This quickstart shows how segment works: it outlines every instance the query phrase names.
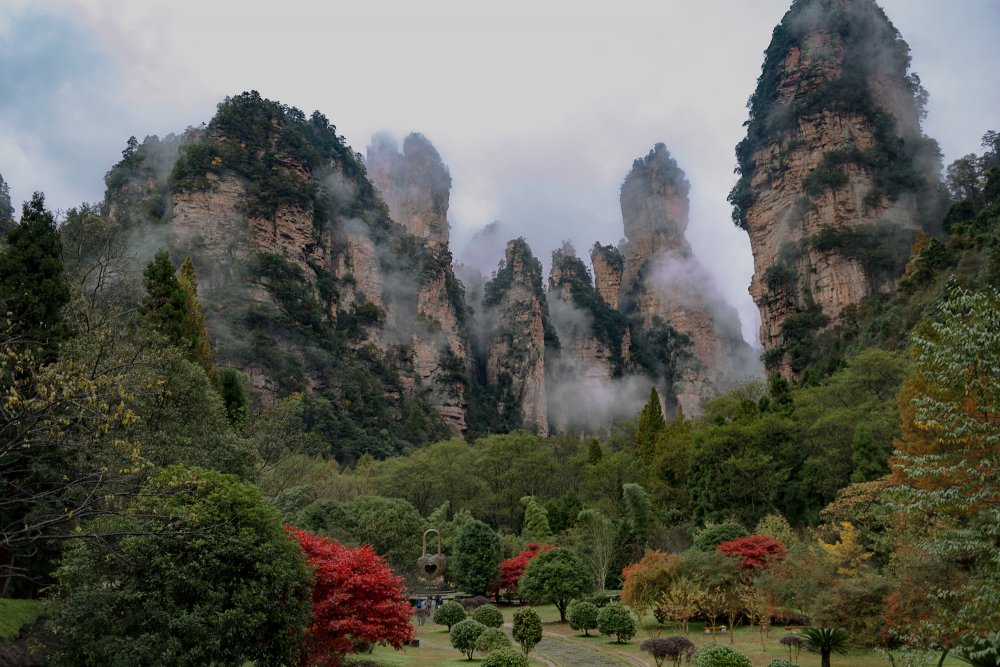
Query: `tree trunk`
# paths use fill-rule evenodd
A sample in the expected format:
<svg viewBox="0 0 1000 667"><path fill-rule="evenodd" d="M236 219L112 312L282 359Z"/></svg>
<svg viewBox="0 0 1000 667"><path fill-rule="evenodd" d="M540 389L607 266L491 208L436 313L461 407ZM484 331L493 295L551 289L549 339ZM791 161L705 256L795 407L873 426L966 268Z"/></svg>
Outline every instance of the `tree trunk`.
<svg viewBox="0 0 1000 667"><path fill-rule="evenodd" d="M942 667L946 657L950 651L950 648L946 648L943 652L938 663L938 667Z"/></svg>
<svg viewBox="0 0 1000 667"><path fill-rule="evenodd" d="M821 667L831 667L831 649L821 649Z"/></svg>

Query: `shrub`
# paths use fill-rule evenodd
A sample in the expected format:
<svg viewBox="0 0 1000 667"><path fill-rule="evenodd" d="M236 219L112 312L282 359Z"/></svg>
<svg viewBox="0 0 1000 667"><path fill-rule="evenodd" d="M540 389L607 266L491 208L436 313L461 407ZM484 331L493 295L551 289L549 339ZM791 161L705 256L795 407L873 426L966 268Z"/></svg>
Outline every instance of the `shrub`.
<svg viewBox="0 0 1000 667"><path fill-rule="evenodd" d="M687 638L682 636L672 636L665 638L653 638L643 641L640 646L641 650L648 653L652 656L657 667L662 665L669 658L675 666L680 665L682 659L690 650L694 648L694 644Z"/></svg>
<svg viewBox="0 0 1000 667"><path fill-rule="evenodd" d="M569 623L571 628L575 630L583 630L585 635L589 635L589 629L593 629L597 628L598 618L600 611L597 606L589 602L582 601L576 603L570 607L568 614Z"/></svg>
<svg viewBox="0 0 1000 667"><path fill-rule="evenodd" d="M482 634L487 629L484 625L470 618L457 622L450 630L450 638L452 646L465 654L470 661L476 648L477 641Z"/></svg>
<svg viewBox="0 0 1000 667"><path fill-rule="evenodd" d="M743 569L763 570L768 568L772 562L782 560L788 551L781 542L772 537L760 535L754 535L720 543L717 547L717 551L741 559L741 565Z"/></svg>
<svg viewBox="0 0 1000 667"><path fill-rule="evenodd" d="M736 523L723 523L710 525L697 532L694 538L694 544L699 550L707 552L714 551L719 544L746 536L748 531L741 525Z"/></svg>
<svg viewBox="0 0 1000 667"><path fill-rule="evenodd" d="M632 638L636 632L636 623L628 609L619 603L611 603L599 611L597 624L598 630L603 634L608 636L615 635L617 643L622 643Z"/></svg>
<svg viewBox="0 0 1000 667"><path fill-rule="evenodd" d="M694 655L693 663L694 667L752 667L752 663L748 657L734 649L720 645L712 645L700 648Z"/></svg>
<svg viewBox="0 0 1000 667"><path fill-rule="evenodd" d="M433 619L434 623L447 626L449 632L452 626L466 618L466 612L459 603L450 600L440 607L434 612Z"/></svg>
<svg viewBox="0 0 1000 667"><path fill-rule="evenodd" d="M529 667L529 662L527 656L512 649L501 649L488 654L481 664L481 667Z"/></svg>
<svg viewBox="0 0 1000 667"><path fill-rule="evenodd" d="M524 654L527 655L542 638L542 628L540 618L535 610L529 606L518 610L514 613L513 622L513 637L520 645Z"/></svg>
<svg viewBox="0 0 1000 667"><path fill-rule="evenodd" d="M772 660L768 663L766 667L797 667L794 663L781 658L777 658Z"/></svg>
<svg viewBox="0 0 1000 667"><path fill-rule="evenodd" d="M500 628L504 623L503 615L497 607L491 604L485 604L476 608L471 614L471 618L489 628Z"/></svg>
<svg viewBox="0 0 1000 667"><path fill-rule="evenodd" d="M487 627L478 638L476 642L476 651L484 655L500 649L508 649L512 647L511 641L499 627Z"/></svg>
<svg viewBox="0 0 1000 667"><path fill-rule="evenodd" d="M468 598L464 598L457 601L467 612L474 610L483 605L491 603L488 597L480 595Z"/></svg>

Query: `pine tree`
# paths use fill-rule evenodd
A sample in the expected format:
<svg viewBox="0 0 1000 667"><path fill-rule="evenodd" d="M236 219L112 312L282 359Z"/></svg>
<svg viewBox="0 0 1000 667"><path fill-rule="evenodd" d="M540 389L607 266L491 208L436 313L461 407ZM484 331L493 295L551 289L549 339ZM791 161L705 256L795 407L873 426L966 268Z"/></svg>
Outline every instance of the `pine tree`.
<svg viewBox="0 0 1000 667"><path fill-rule="evenodd" d="M177 276L178 283L185 297L185 308L183 316L182 325L186 338L190 341L189 357L203 368L213 382L217 382L218 377L212 362L212 351L208 338L207 331L197 295L197 277L194 265L190 257L187 257L181 266Z"/></svg>
<svg viewBox="0 0 1000 667"><path fill-rule="evenodd" d="M552 540L552 534L548 520L547 512L534 496L526 496L520 499L525 506L524 525L526 530L530 535L529 540L540 544L544 544Z"/></svg>
<svg viewBox="0 0 1000 667"><path fill-rule="evenodd" d="M217 382L217 374L212 364L212 355L197 295L197 279L193 263L187 257L178 274L173 265L167 250L160 250L144 271L144 284L147 294L142 305L143 313L150 325L171 343L185 350L189 359L200 365L212 381Z"/></svg>
<svg viewBox="0 0 1000 667"><path fill-rule="evenodd" d="M7 246L0 254L0 306L3 314L9 314L13 335L41 356L43 362L54 359L59 343L66 337L67 329L61 311L71 298L62 260L62 246L52 213L45 209L43 193L35 192L30 202L25 202L20 223L11 230L7 237Z"/></svg>
<svg viewBox="0 0 1000 667"><path fill-rule="evenodd" d="M0 236L6 234L14 227L15 223L13 218L14 212L14 208L11 202L9 189L8 185L0 174Z"/></svg>
<svg viewBox="0 0 1000 667"><path fill-rule="evenodd" d="M664 428L665 422L658 394L654 386L651 390L649 399L643 408L638 418L635 436L635 449L637 456L646 459L653 457L657 437Z"/></svg>

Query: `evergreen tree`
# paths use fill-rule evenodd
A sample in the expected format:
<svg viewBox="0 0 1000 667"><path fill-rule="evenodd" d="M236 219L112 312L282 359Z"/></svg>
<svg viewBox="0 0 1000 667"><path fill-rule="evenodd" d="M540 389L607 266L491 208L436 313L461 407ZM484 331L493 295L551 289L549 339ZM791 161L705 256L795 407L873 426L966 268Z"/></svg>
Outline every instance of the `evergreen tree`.
<svg viewBox="0 0 1000 667"><path fill-rule="evenodd" d="M455 547L456 552L452 558L453 578L456 587L472 595L484 595L498 580L498 568L501 558L499 538L489 526L479 520L472 520L463 526L457 537Z"/></svg>
<svg viewBox="0 0 1000 667"><path fill-rule="evenodd" d="M212 351L209 341L205 324L197 294L197 277L194 265L190 257L186 257L177 274L178 283L185 297L185 307L182 324L184 332L190 343L189 358L202 367L213 382L217 383L218 377L212 362Z"/></svg>
<svg viewBox="0 0 1000 667"><path fill-rule="evenodd" d="M25 202L20 223L11 230L7 237L8 246L0 253L0 309L10 314L12 333L28 347L34 349L46 361L52 360L61 341L65 338L67 331L61 312L71 297L62 259L62 246L52 213L45 209L43 193L36 192L30 202Z"/></svg>
<svg viewBox="0 0 1000 667"><path fill-rule="evenodd" d="M534 496L526 496L520 499L525 506L524 526L529 535L529 540L540 544L544 544L552 540L552 532L548 520L547 512Z"/></svg>
<svg viewBox="0 0 1000 667"><path fill-rule="evenodd" d="M14 208L11 202L9 189L8 185L0 174L0 236L8 233L14 226Z"/></svg>
<svg viewBox="0 0 1000 667"><path fill-rule="evenodd" d="M187 257L178 274L171 261L166 249L159 251L143 272L144 284L147 294L142 305L143 314L152 327L171 343L185 350L189 359L200 365L213 382L217 383L217 375L212 364L212 355L197 295L197 279L193 263Z"/></svg>
<svg viewBox="0 0 1000 667"><path fill-rule="evenodd" d="M635 436L635 451L638 456L648 459L653 455L654 446L658 435L665 428L665 422L658 394L655 387L651 389L649 399L639 414Z"/></svg>

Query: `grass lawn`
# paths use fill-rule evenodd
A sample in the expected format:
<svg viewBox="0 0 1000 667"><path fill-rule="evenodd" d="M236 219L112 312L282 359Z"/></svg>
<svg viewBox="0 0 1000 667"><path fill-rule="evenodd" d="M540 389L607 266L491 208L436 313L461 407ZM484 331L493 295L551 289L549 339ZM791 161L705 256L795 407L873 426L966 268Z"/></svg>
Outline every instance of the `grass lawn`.
<svg viewBox="0 0 1000 667"><path fill-rule="evenodd" d="M625 664L639 664L654 665L651 656L638 650L642 641L653 636L668 636L679 633L672 628L659 626L651 616L645 617L643 627L632 640L621 645L592 631L589 637L572 630L566 623L560 623L557 609L552 605L535 606L543 622L543 632L595 652L594 656L617 657ZM471 662L450 645L449 637L444 627L429 622L423 626L416 626L416 632L421 646L400 651L382 647L376 648L371 658L386 666L405 667L459 666L481 663L483 656L476 654ZM777 642L786 631L780 627L773 628L762 646L758 630L740 627L731 635L708 636L703 633L703 623L691 623L687 637L699 647L715 642L733 647L750 657L755 667L764 667L773 658L788 658L788 652ZM873 653L866 650L844 655L832 655L832 667L889 667L889 663ZM820 667L820 656L802 651L797 660L799 667ZM561 662L556 655L548 656L548 662L533 653L532 665L564 664L568 667L584 667ZM510 623L516 607L502 607L506 622ZM963 663L949 657L944 663L946 667L960 667Z"/></svg>
<svg viewBox="0 0 1000 667"><path fill-rule="evenodd" d="M18 636L22 627L33 624L44 611L44 601L36 600L20 600L0 598L0 642L11 644Z"/></svg>

